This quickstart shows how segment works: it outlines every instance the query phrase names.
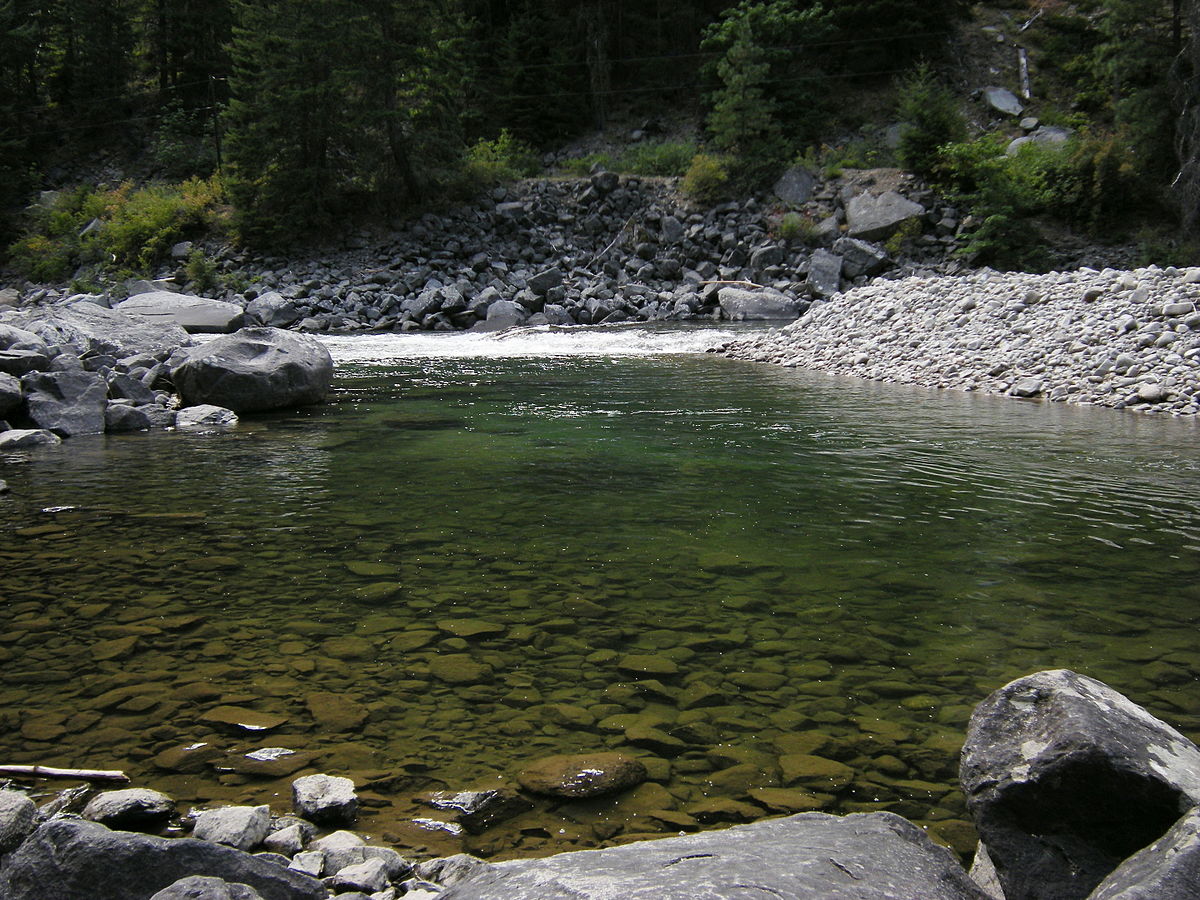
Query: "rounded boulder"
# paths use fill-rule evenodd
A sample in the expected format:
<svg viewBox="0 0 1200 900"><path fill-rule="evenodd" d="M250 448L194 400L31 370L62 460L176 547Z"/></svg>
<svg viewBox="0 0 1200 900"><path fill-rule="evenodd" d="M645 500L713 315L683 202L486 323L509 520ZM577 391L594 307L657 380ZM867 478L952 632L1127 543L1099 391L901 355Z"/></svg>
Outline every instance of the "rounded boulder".
<svg viewBox="0 0 1200 900"><path fill-rule="evenodd" d="M622 791L642 783L647 777L647 770L639 760L619 753L597 753L593 754L553 756L536 761L518 775L518 781L524 789L533 793L568 799L589 798Z"/></svg>
<svg viewBox="0 0 1200 900"><path fill-rule="evenodd" d="M315 338L273 328L244 328L234 334L222 336L187 351L186 358L172 373L173 381L187 405L209 404L224 407L239 413L291 408L319 403L326 397L332 384L333 362L328 350Z"/></svg>

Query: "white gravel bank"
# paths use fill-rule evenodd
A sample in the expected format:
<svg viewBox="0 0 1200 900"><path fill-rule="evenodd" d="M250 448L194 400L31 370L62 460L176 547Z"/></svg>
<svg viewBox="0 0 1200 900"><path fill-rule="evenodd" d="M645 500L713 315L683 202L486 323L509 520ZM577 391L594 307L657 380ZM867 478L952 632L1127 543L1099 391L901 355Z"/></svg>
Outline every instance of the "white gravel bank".
<svg viewBox="0 0 1200 900"><path fill-rule="evenodd" d="M1041 275L982 270L971 275L872 282L814 305L801 319L785 328L715 349L727 356L868 379L1185 415L1200 413L1200 269L1149 268L1127 271L1085 269Z"/></svg>

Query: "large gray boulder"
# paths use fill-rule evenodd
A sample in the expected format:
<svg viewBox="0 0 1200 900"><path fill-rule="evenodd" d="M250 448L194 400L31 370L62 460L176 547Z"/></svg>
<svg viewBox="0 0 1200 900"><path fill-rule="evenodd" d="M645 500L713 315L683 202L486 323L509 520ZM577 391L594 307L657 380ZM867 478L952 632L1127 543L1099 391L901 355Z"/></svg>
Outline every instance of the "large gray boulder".
<svg viewBox="0 0 1200 900"><path fill-rule="evenodd" d="M888 268L891 262L887 252L882 246L851 237L841 237L833 243L833 251L843 258L843 272L847 278L855 278L862 275L871 276L876 275Z"/></svg>
<svg viewBox="0 0 1200 900"><path fill-rule="evenodd" d="M149 353L162 349L189 345L193 342L184 329L174 324L153 322L83 300L56 306L22 309L3 315L3 322L31 332L46 343L71 346L79 353L90 351L112 355L119 358Z"/></svg>
<svg viewBox="0 0 1200 900"><path fill-rule="evenodd" d="M196 820L193 834L198 839L237 848L241 850L250 850L260 845L270 831L270 809L265 805L255 807L245 806L222 807L201 812Z"/></svg>
<svg viewBox="0 0 1200 900"><path fill-rule="evenodd" d="M99 375L81 370L33 372L23 376L21 383L24 391L28 416L38 428L50 430L64 438L74 435L103 433L105 429L105 413L108 387L106 381Z"/></svg>
<svg viewBox="0 0 1200 900"><path fill-rule="evenodd" d="M886 240L907 222L917 220L927 212L923 206L904 197L894 191L887 191L878 195L863 193L852 198L846 205L848 236L869 241Z"/></svg>
<svg viewBox="0 0 1200 900"><path fill-rule="evenodd" d="M325 900L327 892L319 881L234 849L194 839L170 839L110 830L96 823L58 818L41 826L0 866L0 896L7 900L144 900L188 875L203 875L250 886L266 900Z"/></svg>
<svg viewBox="0 0 1200 900"><path fill-rule="evenodd" d="M1115 870L1088 896L1088 900L1194 900L1200 893L1200 809L1191 809L1162 838L1127 859Z"/></svg>
<svg viewBox="0 0 1200 900"><path fill-rule="evenodd" d="M354 782L349 778L317 774L296 778L292 784L292 795L293 809L297 815L315 823L335 825L340 824L352 824L356 821L359 802L355 790Z"/></svg>
<svg viewBox="0 0 1200 900"><path fill-rule="evenodd" d="M735 321L748 320L792 320L797 318L802 310L798 301L774 290L759 291L733 287L724 287L719 290L718 298L722 312L725 318Z"/></svg>
<svg viewBox="0 0 1200 900"><path fill-rule="evenodd" d="M239 413L297 407L321 402L330 390L333 374L333 361L328 351L316 338L272 328L257 327L243 329L231 335L222 336L187 351L185 360L173 371L173 382L187 405L208 404L225 407Z"/></svg>
<svg viewBox="0 0 1200 900"><path fill-rule="evenodd" d="M134 295L116 305L116 310L127 315L136 315L157 323L177 325L189 333L229 333L241 326L244 316L244 310L238 305L213 299L158 290Z"/></svg>
<svg viewBox="0 0 1200 900"><path fill-rule="evenodd" d="M13 429L5 431L0 431L0 450L20 450L39 446L61 444L61 438L47 429Z"/></svg>
<svg viewBox="0 0 1200 900"><path fill-rule="evenodd" d="M987 895L971 881L950 851L934 845L918 827L891 813L860 814L838 817L820 813L809 813L727 829L600 850L566 853L543 859L519 860L477 867L440 894L441 900L657 900L749 900L753 898L820 898L824 900L987 900Z"/></svg>
<svg viewBox="0 0 1200 900"><path fill-rule="evenodd" d="M11 325L0 324L0 350L8 350L14 348L32 350L45 354L48 348L45 342L37 335L30 331Z"/></svg>
<svg viewBox="0 0 1200 900"><path fill-rule="evenodd" d="M990 695L974 710L962 754L960 778L974 822L995 866L1007 900L1082 900L1128 856L1161 838L1186 810L1200 802L1200 747L1103 683L1067 670L1051 670L1020 678Z"/></svg>

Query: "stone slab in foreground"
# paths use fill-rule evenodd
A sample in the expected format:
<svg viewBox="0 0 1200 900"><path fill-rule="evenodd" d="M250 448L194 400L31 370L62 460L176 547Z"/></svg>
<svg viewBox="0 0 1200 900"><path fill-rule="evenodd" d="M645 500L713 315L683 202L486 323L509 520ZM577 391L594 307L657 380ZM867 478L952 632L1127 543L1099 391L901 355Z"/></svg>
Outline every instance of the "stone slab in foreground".
<svg viewBox="0 0 1200 900"><path fill-rule="evenodd" d="M95 823L61 819L44 824L5 860L0 870L0 896L7 900L144 900L186 876L205 875L251 886L266 900L324 900L328 893L320 882L244 852L195 839L170 839L113 830Z"/></svg>
<svg viewBox="0 0 1200 900"><path fill-rule="evenodd" d="M987 895L971 881L951 852L933 844L920 828L891 813L859 814L841 817L818 813L808 813L721 830L606 849L566 853L544 859L522 860L482 866L438 896L444 900L683 900L756 900L777 897L835 900L987 900Z"/></svg>

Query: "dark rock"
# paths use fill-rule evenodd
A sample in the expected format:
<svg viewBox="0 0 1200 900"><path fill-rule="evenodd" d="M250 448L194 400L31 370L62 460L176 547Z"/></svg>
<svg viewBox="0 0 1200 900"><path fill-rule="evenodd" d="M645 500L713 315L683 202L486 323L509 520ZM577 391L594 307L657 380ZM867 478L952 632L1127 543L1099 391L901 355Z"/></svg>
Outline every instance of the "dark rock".
<svg viewBox="0 0 1200 900"><path fill-rule="evenodd" d="M806 281L806 287L812 296L827 298L839 292L841 288L841 274L843 263L842 257L825 249L818 249L813 252L809 265L809 271Z"/></svg>
<svg viewBox="0 0 1200 900"><path fill-rule="evenodd" d="M21 405L23 398L21 383L16 377L0 372L0 417Z"/></svg>
<svg viewBox="0 0 1200 900"><path fill-rule="evenodd" d="M565 276L560 268L552 268L536 274L527 280L527 287L536 294L543 297L554 287L561 285Z"/></svg>
<svg viewBox="0 0 1200 900"><path fill-rule="evenodd" d="M256 298L246 305L245 314L265 326L285 328L298 322L302 316L295 301L285 298L277 292L268 292Z"/></svg>
<svg viewBox="0 0 1200 900"><path fill-rule="evenodd" d="M146 416L152 427L167 428L175 425L177 416L176 411L162 406L156 403L136 405L134 408Z"/></svg>
<svg viewBox="0 0 1200 900"><path fill-rule="evenodd" d="M233 849L194 839L170 839L110 830L96 823L58 818L43 825L5 860L0 872L0 897L10 900L146 900L181 878L193 875L206 875L253 887L266 900L325 900L326 890L320 882Z"/></svg>
<svg viewBox="0 0 1200 900"><path fill-rule="evenodd" d="M153 390L138 379L124 373L115 372L108 375L108 396L113 399L128 399L139 405L143 404L154 403L156 398Z"/></svg>
<svg viewBox="0 0 1200 900"><path fill-rule="evenodd" d="M1115 870L1088 896L1088 900L1194 900L1200 892L1200 809L1191 809L1162 838L1127 859Z"/></svg>
<svg viewBox="0 0 1200 900"><path fill-rule="evenodd" d="M487 789L476 791L437 791L424 796L419 799L435 809L453 812L455 821L471 834L479 834L495 824L513 817L532 808L534 804L515 792L507 789Z"/></svg>
<svg viewBox="0 0 1200 900"><path fill-rule="evenodd" d="M175 810L175 803L170 797L156 791L138 788L101 792L91 799L83 810L83 817L114 829L145 830L154 830L166 822Z"/></svg>
<svg viewBox="0 0 1200 900"><path fill-rule="evenodd" d="M57 444L61 443L61 439L51 431L43 429L13 429L5 431L0 431L0 450L9 450L26 449L37 446Z"/></svg>
<svg viewBox="0 0 1200 900"><path fill-rule="evenodd" d="M145 411L136 407L123 403L110 402L105 411L105 431L109 433L122 433L147 430L153 427L153 423Z"/></svg>
<svg viewBox="0 0 1200 900"><path fill-rule="evenodd" d="M619 184L619 176L615 173L603 171L595 173L591 177L591 186L602 196L610 194L618 188Z"/></svg>
<svg viewBox="0 0 1200 900"><path fill-rule="evenodd" d="M32 350L10 349L0 351L0 372L18 377L34 371L47 371L51 365L51 358L44 353Z"/></svg>
<svg viewBox="0 0 1200 900"><path fill-rule="evenodd" d="M517 778L522 788L533 793L569 799L588 798L621 791L642 783L647 777L645 766L635 758L618 753L596 753L591 754L554 756L541 759L520 772Z"/></svg>
<svg viewBox="0 0 1200 900"><path fill-rule="evenodd" d="M135 295L117 304L115 309L123 314L139 316L155 323L177 325L189 333L229 333L241 326L244 316L242 307L223 301L162 291L153 291Z"/></svg>
<svg viewBox="0 0 1200 900"><path fill-rule="evenodd" d="M1184 736L1100 682L1067 670L1052 670L1018 679L989 696L973 712L962 754L960 778L976 826L994 864L1008 900L1070 900L1085 897L1126 858L1161 837L1187 808L1200 801L1200 750Z"/></svg>
<svg viewBox="0 0 1200 900"><path fill-rule="evenodd" d="M805 169L798 167L794 167L787 170L776 182L773 188L774 194L786 205L790 207L799 207L806 203L812 196L816 183L814 176Z"/></svg>
<svg viewBox="0 0 1200 900"><path fill-rule="evenodd" d="M501 299L493 302L487 307L486 320L474 327L480 330L499 330L524 324L529 316L528 311L520 304L514 301Z"/></svg>
<svg viewBox="0 0 1200 900"><path fill-rule="evenodd" d="M295 779L292 784L292 804L296 814L310 821L322 824L353 824L357 818L358 802L353 781L348 778L318 774Z"/></svg>
<svg viewBox="0 0 1200 900"><path fill-rule="evenodd" d="M0 790L0 854L6 853L18 846L34 829L35 816L37 812L36 804L20 791Z"/></svg>
<svg viewBox="0 0 1200 900"><path fill-rule="evenodd" d="M832 251L842 257L842 270L847 278L855 278L862 275L873 276L885 270L891 263L887 251L882 247L876 244L850 237L843 237L834 242Z"/></svg>
<svg viewBox="0 0 1200 900"><path fill-rule="evenodd" d="M63 437L82 434L101 434L105 428L105 411L107 400L107 385L101 376L81 371L33 372L22 378L29 418L40 428L48 429Z"/></svg>
<svg viewBox="0 0 1200 900"><path fill-rule="evenodd" d="M774 244L756 248L750 255L750 266L757 271L780 265L785 259L784 249Z"/></svg>
<svg viewBox="0 0 1200 900"><path fill-rule="evenodd" d="M929 900L988 900L987 895L971 881L950 851L934 845L918 827L891 813L860 814L837 817L816 812L715 831L600 850L566 853L543 859L518 860L476 868L439 895L444 900L595 900L620 896L624 900L729 900L754 897L817 898L824 900L895 900L899 898Z"/></svg>
<svg viewBox="0 0 1200 900"><path fill-rule="evenodd" d="M154 894L149 900L262 900L262 895L247 885L227 882L223 879L204 876L190 876L180 879L173 884Z"/></svg>
<svg viewBox="0 0 1200 900"><path fill-rule="evenodd" d="M172 372L175 385L188 405L209 404L223 406L238 413L297 407L321 402L329 391L333 375L333 364L328 350L316 339L272 328L248 328L227 336L223 336L188 351L185 360Z"/></svg>

